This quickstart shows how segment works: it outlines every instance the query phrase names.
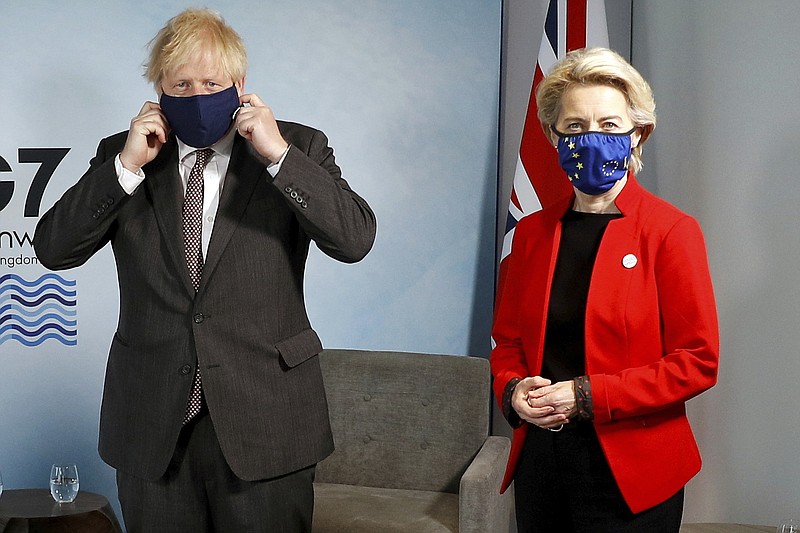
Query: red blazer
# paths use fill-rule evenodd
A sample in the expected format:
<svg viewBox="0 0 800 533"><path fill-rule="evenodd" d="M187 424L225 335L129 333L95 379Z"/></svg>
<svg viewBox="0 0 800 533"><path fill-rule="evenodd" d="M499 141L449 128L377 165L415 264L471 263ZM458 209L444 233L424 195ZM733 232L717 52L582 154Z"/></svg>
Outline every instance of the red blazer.
<svg viewBox="0 0 800 533"><path fill-rule="evenodd" d="M586 370L591 379L595 427L601 445L624 498L633 512L640 512L668 499L700 470L701 458L685 412L685 402L714 385L717 377L719 342L716 308L703 237L697 221L643 189L631 175L615 202L623 217L610 221L599 248L588 295L586 318ZM510 261L498 300L492 338L497 343L490 357L496 398L502 403L503 390L512 378L540 375L549 296L561 235L561 218L575 198L571 198L522 219L516 227ZM511 484L529 425L525 423L515 430L502 492Z"/></svg>

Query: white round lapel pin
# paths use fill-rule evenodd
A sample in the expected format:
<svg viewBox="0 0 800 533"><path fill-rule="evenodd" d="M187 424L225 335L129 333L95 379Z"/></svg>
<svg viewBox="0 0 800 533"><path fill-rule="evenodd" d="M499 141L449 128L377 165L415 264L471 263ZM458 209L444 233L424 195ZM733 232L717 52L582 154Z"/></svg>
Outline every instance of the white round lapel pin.
<svg viewBox="0 0 800 533"><path fill-rule="evenodd" d="M624 268L629 269L634 268L638 262L638 258L633 254L626 254L622 259L622 264Z"/></svg>

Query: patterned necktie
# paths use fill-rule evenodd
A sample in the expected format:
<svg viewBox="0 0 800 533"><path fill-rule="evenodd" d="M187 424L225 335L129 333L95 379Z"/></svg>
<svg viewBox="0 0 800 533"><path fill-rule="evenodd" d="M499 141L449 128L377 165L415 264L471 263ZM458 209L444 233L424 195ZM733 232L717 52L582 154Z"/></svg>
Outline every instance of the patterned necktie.
<svg viewBox="0 0 800 533"><path fill-rule="evenodd" d="M202 224L204 191L203 172L213 152L210 148L195 151L196 160L190 172L183 207L183 229L186 260L193 287L197 291L199 286L203 268L202 243ZM185 424L198 414L202 406L202 387L199 362L195 373L183 423Z"/></svg>

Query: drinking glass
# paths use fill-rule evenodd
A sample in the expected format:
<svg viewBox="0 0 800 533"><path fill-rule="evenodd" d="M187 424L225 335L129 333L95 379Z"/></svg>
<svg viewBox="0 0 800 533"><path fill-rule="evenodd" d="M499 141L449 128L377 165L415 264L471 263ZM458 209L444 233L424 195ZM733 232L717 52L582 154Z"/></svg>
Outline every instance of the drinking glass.
<svg viewBox="0 0 800 533"><path fill-rule="evenodd" d="M79 480L77 466L74 464L54 464L51 469L50 478L50 491L54 500L59 503L70 503L74 501L79 491Z"/></svg>
<svg viewBox="0 0 800 533"><path fill-rule="evenodd" d="M3 485L2 474L0 471L0 496L2 495L3 489Z"/></svg>
<svg viewBox="0 0 800 533"><path fill-rule="evenodd" d="M800 521L794 519L790 519L782 522L777 528L776 533L800 533Z"/></svg>

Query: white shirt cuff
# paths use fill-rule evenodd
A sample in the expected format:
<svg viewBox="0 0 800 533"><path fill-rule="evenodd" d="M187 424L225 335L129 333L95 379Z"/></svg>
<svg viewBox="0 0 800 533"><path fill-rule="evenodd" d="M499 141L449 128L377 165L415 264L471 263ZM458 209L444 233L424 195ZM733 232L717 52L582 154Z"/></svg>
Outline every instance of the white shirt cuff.
<svg viewBox="0 0 800 533"><path fill-rule="evenodd" d="M267 166L268 171L274 179L280 170L281 166L284 161L289 150L291 146L291 144L284 152L281 157L278 161Z"/></svg>
<svg viewBox="0 0 800 533"><path fill-rule="evenodd" d="M128 195L133 195L139 186L145 178L144 172L140 169L138 173L135 173L127 169L122 165L119 153L115 158L115 168L119 184Z"/></svg>

